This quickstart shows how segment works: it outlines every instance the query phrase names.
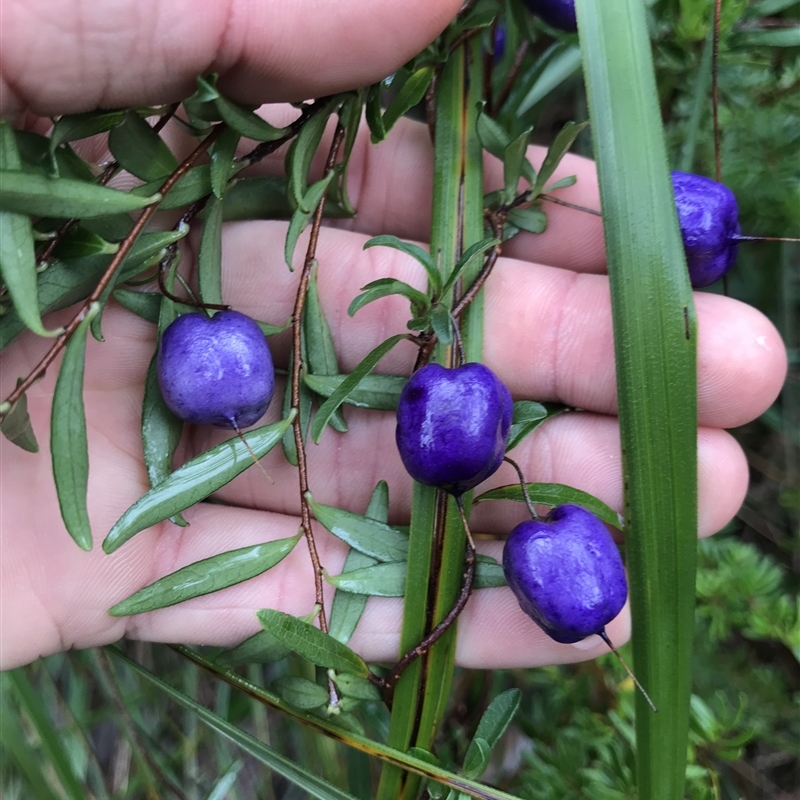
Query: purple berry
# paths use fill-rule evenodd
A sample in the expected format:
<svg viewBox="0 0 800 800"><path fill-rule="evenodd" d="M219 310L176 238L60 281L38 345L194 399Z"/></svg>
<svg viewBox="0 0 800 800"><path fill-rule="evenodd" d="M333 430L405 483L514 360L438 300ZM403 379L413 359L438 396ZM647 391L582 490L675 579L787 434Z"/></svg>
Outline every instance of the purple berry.
<svg viewBox="0 0 800 800"><path fill-rule="evenodd" d="M715 282L730 270L735 262L738 249L737 237L741 231L738 219L738 209L735 197L727 187L704 176L676 171L671 174L680 227L692 286L698 288L707 286Z"/></svg>
<svg viewBox="0 0 800 800"><path fill-rule="evenodd" d="M552 27L568 32L577 32L577 21L574 0L523 0L528 9L541 18Z"/></svg>
<svg viewBox="0 0 800 800"><path fill-rule="evenodd" d="M505 576L521 607L552 639L564 643L574 643L592 634L601 634L606 626L621 611L627 597L627 581L619 551L604 524L591 513L576 505L563 505L553 509L546 519L523 522L513 529L505 544L503 562Z"/></svg>
<svg viewBox="0 0 800 800"><path fill-rule="evenodd" d="M440 488L458 497L497 471L502 461L513 415L513 403L508 389L491 370L479 363L468 363L456 369L447 369L437 364L428 364L414 373L404 388L398 404L396 438L399 451L406 470L418 482Z"/></svg>
<svg viewBox="0 0 800 800"><path fill-rule="evenodd" d="M188 313L175 320L163 333L158 354L157 369L160 388L167 406L184 421L230 428L242 428L253 424L263 416L270 402L274 389L274 370L270 351L263 332L250 317L235 311L220 311L211 318L199 313Z"/></svg>

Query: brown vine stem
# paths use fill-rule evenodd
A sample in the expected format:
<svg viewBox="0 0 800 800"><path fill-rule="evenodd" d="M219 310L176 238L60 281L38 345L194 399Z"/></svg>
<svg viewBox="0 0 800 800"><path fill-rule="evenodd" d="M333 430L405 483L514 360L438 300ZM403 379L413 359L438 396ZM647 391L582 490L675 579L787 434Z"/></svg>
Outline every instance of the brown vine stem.
<svg viewBox="0 0 800 800"><path fill-rule="evenodd" d="M539 198L546 201L572 209L576 210L596 216L602 217L602 213L600 211L566 201L553 195L547 194L540 194Z"/></svg>
<svg viewBox="0 0 800 800"><path fill-rule="evenodd" d="M493 116L496 112L500 110L508 98L515 83L529 47L529 43L527 40L522 43L515 56L515 59L507 77L494 103L487 105L489 115Z"/></svg>
<svg viewBox="0 0 800 800"><path fill-rule="evenodd" d="M291 389L292 407L300 409L300 384L303 365L301 336L303 311L305 306L310 278L315 261L318 239L322 221L325 198L324 193L316 208L312 222L309 242L297 292L292 318L293 354L291 377ZM298 413L293 422L293 430L297 453L301 510L301 525L308 547L314 572L316 601L319 608L318 617L321 631L328 633L328 626L324 606L323 571L318 554L311 525L310 509L306 497L309 487L306 455L301 421ZM327 175L334 169L339 150L344 138L345 130L340 121L336 129L326 162L324 175Z"/></svg>
<svg viewBox="0 0 800 800"><path fill-rule="evenodd" d="M113 278L129 251L149 220L157 210L161 199L145 208L130 231L120 244L119 249L93 291L85 301L75 316L56 339L46 354L27 376L11 393L0 406L0 422L21 396L40 378L65 346L86 315L93 303L97 302ZM186 173L218 137L222 131L222 126L217 126L179 166L166 180L159 190L162 199L185 173Z"/></svg>

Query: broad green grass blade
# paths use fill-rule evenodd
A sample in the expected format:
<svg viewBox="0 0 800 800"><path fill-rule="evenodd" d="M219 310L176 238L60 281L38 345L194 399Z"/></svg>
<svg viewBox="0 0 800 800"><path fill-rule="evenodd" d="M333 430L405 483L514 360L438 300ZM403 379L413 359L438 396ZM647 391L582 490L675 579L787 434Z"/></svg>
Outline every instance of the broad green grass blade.
<svg viewBox="0 0 800 800"><path fill-rule="evenodd" d="M644 7L640 0L578 0L577 7L591 122L600 183L612 299L625 493L626 552L630 578L635 671L660 711L651 713L642 697L637 695L637 774L640 800L673 800L683 795L689 716L697 529L696 338L695 315L671 188Z"/></svg>

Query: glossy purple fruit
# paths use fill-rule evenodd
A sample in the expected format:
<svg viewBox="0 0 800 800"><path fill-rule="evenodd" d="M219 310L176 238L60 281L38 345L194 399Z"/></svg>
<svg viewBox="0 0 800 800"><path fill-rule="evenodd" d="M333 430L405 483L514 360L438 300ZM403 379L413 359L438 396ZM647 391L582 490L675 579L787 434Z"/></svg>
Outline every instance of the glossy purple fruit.
<svg viewBox="0 0 800 800"><path fill-rule="evenodd" d="M479 363L469 363L455 369L447 369L437 364L428 364L414 373L404 388L398 404L396 437L398 448L406 469L417 482L437 487L458 496L477 485L496 471L502 462L513 415L513 403L508 389L491 370Z"/></svg>
<svg viewBox="0 0 800 800"><path fill-rule="evenodd" d="M680 227L692 286L698 288L710 285L719 279L733 267L738 250L737 237L741 231L738 219L738 209L735 197L727 187L704 176L676 171L671 173Z"/></svg>
<svg viewBox="0 0 800 800"><path fill-rule="evenodd" d="M553 27L568 32L577 32L577 21L574 0L523 0L528 9Z"/></svg>
<svg viewBox="0 0 800 800"><path fill-rule="evenodd" d="M235 311L219 311L211 318L199 313L189 313L179 317L164 330L158 354L157 369L160 388L167 406L180 418L192 423L241 428L251 425L261 418L266 411L274 390L274 372L271 354L263 332L250 317Z"/></svg>
<svg viewBox="0 0 800 800"><path fill-rule="evenodd" d="M503 563L505 576L521 607L552 639L563 643L577 642L592 634L599 634L621 610L627 597L627 581L619 551L604 524L591 513L576 505L563 505L553 509L546 519L523 522L512 530L504 546Z"/></svg>

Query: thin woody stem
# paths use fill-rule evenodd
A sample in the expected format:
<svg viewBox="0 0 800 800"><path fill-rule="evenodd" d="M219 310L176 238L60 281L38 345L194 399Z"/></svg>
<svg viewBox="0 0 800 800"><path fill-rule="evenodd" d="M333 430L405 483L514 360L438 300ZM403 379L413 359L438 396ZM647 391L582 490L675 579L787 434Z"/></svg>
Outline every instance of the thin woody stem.
<svg viewBox="0 0 800 800"><path fill-rule="evenodd" d="M549 202L596 216L602 217L602 213L600 211L566 201L553 195L547 194L542 194L538 197Z"/></svg>
<svg viewBox="0 0 800 800"><path fill-rule="evenodd" d="M161 198L145 208L130 231L122 241L117 252L93 291L84 302L79 311L54 342L50 349L22 382L13 390L0 407L0 420L2 420L16 401L40 378L65 346L88 312L90 307L97 302L114 277L123 261L147 223L157 210L161 200L218 137L222 131L222 126L217 126L179 166L166 180L159 190Z"/></svg>

